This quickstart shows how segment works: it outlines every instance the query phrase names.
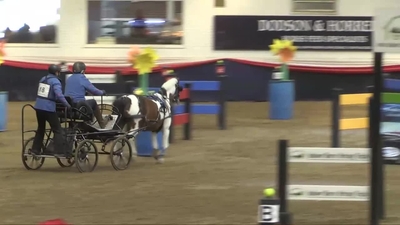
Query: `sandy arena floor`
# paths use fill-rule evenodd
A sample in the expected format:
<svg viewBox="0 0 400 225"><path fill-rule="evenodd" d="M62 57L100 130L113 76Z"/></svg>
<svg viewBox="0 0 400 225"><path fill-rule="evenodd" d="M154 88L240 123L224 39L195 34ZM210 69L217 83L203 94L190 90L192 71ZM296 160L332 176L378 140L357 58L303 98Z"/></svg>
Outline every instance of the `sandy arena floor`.
<svg viewBox="0 0 400 225"><path fill-rule="evenodd" d="M21 108L24 103L10 103L9 110L10 119L7 132L0 133L1 156L0 161L0 224L35 224L44 220L61 217L73 224L248 224L256 224L257 204L262 195L263 188L275 184L276 176L276 149L278 139L289 139L292 146L305 147L315 146L326 147L330 146L330 102L296 102L295 119L288 121L268 121L267 116L267 103L228 103L228 131L217 130L215 116L194 116L193 141L178 140L169 149L165 164L157 165L152 158L140 158L126 171L114 171L107 156L101 156L97 169L92 173L79 174L75 168L60 168L55 160L47 159L43 167L38 171L28 171L23 167L20 156L21 148ZM368 216L368 203L341 202L291 201L289 207L294 216L295 224L367 224ZM290 183L310 184L364 185L369 182L368 165L340 165L292 164L290 171ZM400 217L398 213L400 209L400 167L387 166L386 173L387 219L383 224L400 224ZM366 129L358 131L342 132L342 142L344 147L366 147ZM344 117L365 116L366 108L345 108ZM26 118L28 128L36 129L36 121L32 111ZM177 130L177 139L181 132Z"/></svg>

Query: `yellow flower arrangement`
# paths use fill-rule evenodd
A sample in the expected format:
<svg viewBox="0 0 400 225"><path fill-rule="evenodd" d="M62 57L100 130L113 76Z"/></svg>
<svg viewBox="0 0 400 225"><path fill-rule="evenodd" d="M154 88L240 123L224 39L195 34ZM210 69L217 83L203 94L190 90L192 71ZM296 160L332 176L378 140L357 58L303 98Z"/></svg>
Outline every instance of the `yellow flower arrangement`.
<svg viewBox="0 0 400 225"><path fill-rule="evenodd" d="M268 47L270 47L270 51L275 55L279 55L282 62L287 62L293 59L294 55L297 50L297 47L293 45L293 42L289 40L284 40L274 39L272 44Z"/></svg>
<svg viewBox="0 0 400 225"><path fill-rule="evenodd" d="M153 49L149 47L142 50L137 47L138 46L133 46L129 52L128 55L128 61L132 64L133 68L137 70L138 71L139 79L139 84L140 88L134 89L134 93L138 95L146 95L148 91L148 74L152 72L152 69L156 66L156 62L159 58L157 52Z"/></svg>
<svg viewBox="0 0 400 225"><path fill-rule="evenodd" d="M151 48L146 48L141 51L140 52L137 56L134 64L134 68L138 70L138 74L141 75L150 73L155 66L156 66L156 62L159 58L159 57L155 50Z"/></svg>
<svg viewBox="0 0 400 225"><path fill-rule="evenodd" d="M284 40L274 39L273 44L269 45L270 49L271 52L275 55L279 55L282 64L279 69L283 74L283 80L288 80L289 78L289 69L287 63L293 59L296 51L297 51L297 47L293 45L293 41L288 40Z"/></svg>

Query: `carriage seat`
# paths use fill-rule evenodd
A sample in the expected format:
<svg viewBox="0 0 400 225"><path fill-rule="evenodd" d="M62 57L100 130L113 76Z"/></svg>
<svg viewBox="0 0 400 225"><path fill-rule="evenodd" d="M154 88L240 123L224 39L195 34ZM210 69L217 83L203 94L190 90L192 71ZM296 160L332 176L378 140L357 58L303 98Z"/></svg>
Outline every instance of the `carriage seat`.
<svg viewBox="0 0 400 225"><path fill-rule="evenodd" d="M92 116L85 113L90 111L90 110L83 108L87 106L82 106L82 104L79 108L79 112L76 107L76 105L69 96L65 96L65 98L70 105L71 105L72 109L71 111L67 112L67 114L65 114L65 111L66 109L64 105L61 101L57 100L56 103L56 112L59 118L64 118L72 120L80 120L87 121L91 120Z"/></svg>

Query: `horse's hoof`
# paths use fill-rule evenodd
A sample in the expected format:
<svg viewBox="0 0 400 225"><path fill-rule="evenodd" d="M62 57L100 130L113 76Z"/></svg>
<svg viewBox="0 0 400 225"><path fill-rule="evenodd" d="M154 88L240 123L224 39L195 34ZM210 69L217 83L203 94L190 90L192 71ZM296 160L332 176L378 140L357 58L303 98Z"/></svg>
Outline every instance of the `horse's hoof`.
<svg viewBox="0 0 400 225"><path fill-rule="evenodd" d="M165 161L164 157L160 157L156 160L157 164L163 164Z"/></svg>
<svg viewBox="0 0 400 225"><path fill-rule="evenodd" d="M160 155L160 150L156 149L154 149L152 153L152 157L156 159L158 159L158 158Z"/></svg>

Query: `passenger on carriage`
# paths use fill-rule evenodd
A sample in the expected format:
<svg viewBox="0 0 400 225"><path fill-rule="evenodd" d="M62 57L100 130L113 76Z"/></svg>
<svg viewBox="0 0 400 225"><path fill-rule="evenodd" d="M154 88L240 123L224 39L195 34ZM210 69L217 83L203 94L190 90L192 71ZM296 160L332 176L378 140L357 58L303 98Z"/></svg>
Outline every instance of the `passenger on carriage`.
<svg viewBox="0 0 400 225"><path fill-rule="evenodd" d="M73 73L66 81L65 91L65 95L70 97L78 109L81 106L86 106L91 110L90 114L92 114L96 118L101 129L104 129L108 122L111 118L110 117L104 118L103 117L99 107L98 106L96 100L92 99L88 100L85 99L86 91L96 96L101 96L107 93L103 90L99 90L89 81L85 75L86 65L82 62L75 62L73 65Z"/></svg>
<svg viewBox="0 0 400 225"><path fill-rule="evenodd" d="M62 93L62 89L61 82L58 77L60 75L61 69L58 65L49 65L48 72L49 74L40 79L38 87L36 102L34 106L36 112L37 122L38 125L33 144L31 151L31 153L38 155L41 153L46 126L46 120L50 125L51 129L54 134L53 140L56 147L55 150L55 155L64 156L63 146L65 146L65 141L62 128L58 117L56 111L56 100L62 102L65 107L70 108L72 107L69 104Z"/></svg>

